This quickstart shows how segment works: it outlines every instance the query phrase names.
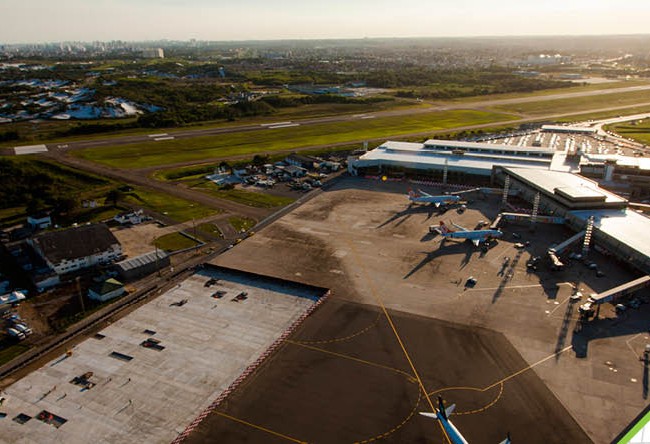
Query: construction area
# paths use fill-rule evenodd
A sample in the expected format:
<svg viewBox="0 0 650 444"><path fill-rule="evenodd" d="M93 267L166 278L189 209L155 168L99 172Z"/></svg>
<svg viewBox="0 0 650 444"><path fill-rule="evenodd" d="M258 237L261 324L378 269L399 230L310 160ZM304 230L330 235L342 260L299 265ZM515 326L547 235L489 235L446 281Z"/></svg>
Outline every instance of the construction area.
<svg viewBox="0 0 650 444"><path fill-rule="evenodd" d="M275 349L282 337L292 331L325 294L325 290L222 268L204 267L176 286L10 386L4 388L2 410L5 416L0 442L57 442L76 443L99 442L170 442L178 438L201 412L218 402Z"/></svg>
<svg viewBox="0 0 650 444"><path fill-rule="evenodd" d="M647 289L638 291L639 306L618 313L612 304L603 304L596 319L586 320L578 310L591 294L599 294L639 277L636 271L592 248L588 254L589 261L564 259L564 267L556 270L547 259L548 250L574 236L576 232L563 225L539 223L531 230L530 221L510 221L501 228L504 236L484 249L462 240L444 239L429 227L443 221L471 229L497 219L502 199L499 195L468 197L464 207L437 208L432 205L411 205L406 196L410 183L347 178L213 261L219 265L331 288L333 296L320 310L324 310L334 301L358 304L373 313L383 306L396 317L396 331L403 335L406 350L429 391L441 390L447 403L457 403L460 412L489 404L481 390L506 377L503 394L489 410L456 419L461 432L474 437L493 436L498 443L506 430L515 430L526 411L568 412L566 424L535 420L522 429L527 442L540 435L544 442L585 442L585 435L594 442L609 442L646 406L648 393L648 369L640 359L649 340L647 329ZM294 399L282 392L282 408L260 388L290 379L274 367L289 358L292 365L318 377L334 371L327 352L315 351L290 342L273 361L274 368L264 366L257 377L211 420L216 424L234 423L226 429L242 440L266 429L300 440L311 440L307 425L292 427L297 417L286 417L277 431L272 427ZM398 381L402 389L383 381L357 396L364 405L348 415L328 414L316 409L317 419L337 430L364 430L358 434L340 432L343 441L364 440L381 434L387 424L412 423L394 434L391 442L424 441L441 433L438 427L415 415L407 416L418 400L418 389L404 389L413 383ZM404 381L414 377L404 353L388 347L388 340L372 339L375 329L346 317L329 316L322 331L310 329L319 311L302 326L307 331L292 338L291 342L329 340L354 335L354 340L310 345L372 363L367 366L386 366L406 372ZM491 347L504 348L503 342L509 342L520 358L490 374L487 356L500 356ZM532 395L518 385L521 380L538 376L553 396ZM479 340L484 348L480 353L463 331L476 335L477 329L489 329L488 339ZM318 387L296 391L296 396L316 402L321 395ZM408 334L413 314L425 327ZM348 382L359 369L349 370L335 379ZM277 409L272 414L260 405L267 401ZM462 394L447 387L474 387ZM323 354L314 364L306 352ZM423 398L416 409L431 410ZM385 398L386 408L379 408L377 398ZM436 321L450 323L436 331ZM426 188L427 193L440 194L443 190ZM340 322L347 328L334 329ZM580 252L580 242L572 248Z"/></svg>

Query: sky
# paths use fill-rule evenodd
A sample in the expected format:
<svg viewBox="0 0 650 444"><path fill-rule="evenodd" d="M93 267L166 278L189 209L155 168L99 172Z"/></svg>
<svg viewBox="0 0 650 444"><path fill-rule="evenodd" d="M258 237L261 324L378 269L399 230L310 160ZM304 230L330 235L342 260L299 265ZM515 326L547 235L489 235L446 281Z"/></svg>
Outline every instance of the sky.
<svg viewBox="0 0 650 444"><path fill-rule="evenodd" d="M134 41L168 39L173 40L258 40L281 39L468 36L644 34L650 33L650 0L230 0L0 0L0 43L21 43L70 41L121 40Z"/></svg>

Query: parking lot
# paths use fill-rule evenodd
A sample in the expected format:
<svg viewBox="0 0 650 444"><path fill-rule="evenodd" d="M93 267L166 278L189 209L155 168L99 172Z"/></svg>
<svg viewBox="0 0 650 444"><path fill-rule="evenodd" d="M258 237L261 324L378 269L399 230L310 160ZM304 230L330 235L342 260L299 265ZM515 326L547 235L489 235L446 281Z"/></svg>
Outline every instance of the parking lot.
<svg viewBox="0 0 650 444"><path fill-rule="evenodd" d="M452 222L471 229L481 220L493 220L498 213L499 197L468 199L466 212L459 214L454 208L443 212L428 206L410 206L405 195L410 184L350 178L340 181L337 185L240 244L215 261L219 264L333 288L333 298L374 306L384 305L389 309L470 327L480 327L502 333L527 364L534 365L534 371L594 442L608 442L634 418L647 403L647 370L638 359L647 336L648 304L616 316L612 306L603 306L599 319L581 327L577 333L577 302L571 301L574 285L584 295L607 290L636 276L612 260L592 251L588 257L604 275L600 277L581 262L571 261L563 272L554 272L546 261L535 270L525 266L532 256L544 256L547 248L575 234L563 227L539 224L534 232L526 225L509 225L504 228L504 237L486 253L467 242L448 240L443 243L427 229L443 220L449 226ZM427 338L432 347L446 338ZM472 362L467 362L467 375L472 379ZM513 246L519 242L531 244L520 250ZM477 281L473 287L465 285L470 277ZM462 368L454 373L459 378L465 378ZM569 442L559 435L556 442ZM424 188L436 195L440 190ZM508 266L502 269L507 256Z"/></svg>

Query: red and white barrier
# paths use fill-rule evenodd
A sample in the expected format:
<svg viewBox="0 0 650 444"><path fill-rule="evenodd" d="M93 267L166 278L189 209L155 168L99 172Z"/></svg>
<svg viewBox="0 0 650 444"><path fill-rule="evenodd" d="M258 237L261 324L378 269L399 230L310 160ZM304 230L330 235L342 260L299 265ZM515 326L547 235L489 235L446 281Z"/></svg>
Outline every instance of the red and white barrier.
<svg viewBox="0 0 650 444"><path fill-rule="evenodd" d="M296 319L271 345L231 383L229 387L225 390L205 409L194 419L186 429L173 440L171 444L180 444L201 422L206 417L224 401L239 385L263 363L273 352L279 348L282 344L302 323L309 316L326 300L330 293L329 291L321 297Z"/></svg>

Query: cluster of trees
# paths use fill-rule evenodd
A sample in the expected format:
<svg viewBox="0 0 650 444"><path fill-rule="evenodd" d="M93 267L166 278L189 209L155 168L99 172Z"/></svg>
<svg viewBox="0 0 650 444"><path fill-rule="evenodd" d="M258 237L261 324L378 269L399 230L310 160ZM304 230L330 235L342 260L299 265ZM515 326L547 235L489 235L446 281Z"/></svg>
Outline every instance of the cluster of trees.
<svg viewBox="0 0 650 444"><path fill-rule="evenodd" d="M68 213L74 209L78 203L79 190L86 188L90 185L102 185L106 183L103 179L96 178L43 161L19 161L3 157L0 161L0 181L3 185L0 189L0 209L11 208L25 206L29 215L45 210L51 210L56 214Z"/></svg>
<svg viewBox="0 0 650 444"><path fill-rule="evenodd" d="M496 68L487 71L473 70L457 70L451 71L426 69L421 67L412 68L394 71L378 71L368 73L366 81L369 86L393 88L418 87L399 91L397 96L408 97L447 98L514 92L530 92L543 89L569 87L571 83L560 81L525 78L507 71Z"/></svg>

